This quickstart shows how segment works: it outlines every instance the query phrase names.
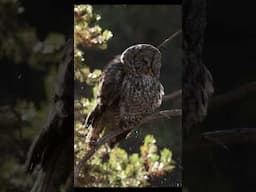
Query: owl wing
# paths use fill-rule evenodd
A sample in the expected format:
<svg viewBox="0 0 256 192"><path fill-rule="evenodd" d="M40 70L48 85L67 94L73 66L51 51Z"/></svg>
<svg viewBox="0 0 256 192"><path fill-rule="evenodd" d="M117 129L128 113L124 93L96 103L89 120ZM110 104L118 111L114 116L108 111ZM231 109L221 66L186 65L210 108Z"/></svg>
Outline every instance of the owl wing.
<svg viewBox="0 0 256 192"><path fill-rule="evenodd" d="M124 75L123 65L121 62L119 57L118 57L108 64L103 71L100 82L99 87L99 89L97 97L97 103L95 107L91 113L87 116L86 125L88 128L91 124L93 128L94 127L94 123L97 122L102 115L108 106L115 105L119 100L121 92L121 88Z"/></svg>
<svg viewBox="0 0 256 192"><path fill-rule="evenodd" d="M120 96L122 83L123 81L124 73L123 69L123 65L121 62L117 62L118 60L114 61L116 62L112 62L107 65L107 66L104 70L101 78L98 97L98 103L101 105L105 106L109 106L113 104L118 100Z"/></svg>

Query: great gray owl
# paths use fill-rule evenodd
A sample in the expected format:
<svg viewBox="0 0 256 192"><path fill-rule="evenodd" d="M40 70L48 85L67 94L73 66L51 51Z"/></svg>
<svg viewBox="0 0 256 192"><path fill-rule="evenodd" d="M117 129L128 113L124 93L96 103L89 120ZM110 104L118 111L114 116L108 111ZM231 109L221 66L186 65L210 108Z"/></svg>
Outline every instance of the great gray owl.
<svg viewBox="0 0 256 192"><path fill-rule="evenodd" d="M129 128L133 128L139 125L143 118L156 110L161 104L163 93L163 87L159 81L161 64L161 52L155 47L148 44L138 44L128 48L124 51L119 59L115 59L113 62L109 63L103 71L100 82L96 105L92 111L87 117L86 122L86 127L90 128L86 140L92 147L97 141L102 131L105 130L104 135L111 132L115 132L117 130ZM111 148L121 140L127 136L130 131L127 131L108 143Z"/></svg>

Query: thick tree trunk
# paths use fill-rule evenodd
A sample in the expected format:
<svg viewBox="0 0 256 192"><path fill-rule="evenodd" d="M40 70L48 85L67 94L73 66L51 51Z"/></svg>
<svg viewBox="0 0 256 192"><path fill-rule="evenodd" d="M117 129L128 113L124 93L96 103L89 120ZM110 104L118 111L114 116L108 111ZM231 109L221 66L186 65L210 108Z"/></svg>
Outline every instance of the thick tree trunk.
<svg viewBox="0 0 256 192"><path fill-rule="evenodd" d="M203 63L202 59L202 55L204 39L204 33L206 26L206 0L184 0L183 3L183 75L183 89L182 96L183 118L183 129L184 133L188 133L189 130L194 127L200 122L204 119L207 113L208 103L209 96L213 93L214 89L213 90L212 78L210 73Z"/></svg>
<svg viewBox="0 0 256 192"><path fill-rule="evenodd" d="M60 63L57 82L55 90L55 96L46 126L42 128L41 132L35 140L30 149L26 166L28 172L33 172L36 166L40 166L36 181L31 191L34 192L59 192L62 187L66 188L65 191L72 187L72 184L66 184L70 186L64 186L68 180L73 174L73 127L74 123L73 108L73 41L71 38L67 43L64 53L64 60Z"/></svg>

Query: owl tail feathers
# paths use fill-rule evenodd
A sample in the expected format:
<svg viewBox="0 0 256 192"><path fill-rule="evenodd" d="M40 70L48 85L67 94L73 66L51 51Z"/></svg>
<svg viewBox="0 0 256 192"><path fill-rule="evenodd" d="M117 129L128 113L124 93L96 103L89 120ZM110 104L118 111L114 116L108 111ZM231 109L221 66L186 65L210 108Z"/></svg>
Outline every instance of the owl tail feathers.
<svg viewBox="0 0 256 192"><path fill-rule="evenodd" d="M94 125L94 124L100 116L100 115L102 112L102 106L101 106L98 104L97 104L92 111L88 114L86 118L85 123L84 123L86 128L90 128L89 127Z"/></svg>
<svg viewBox="0 0 256 192"><path fill-rule="evenodd" d="M98 104L94 107L94 108L91 113L89 113L86 119L85 123L85 127L88 128L89 128L88 133L86 137L86 143L88 143L90 147L91 146L95 145L103 128L102 129L101 122L103 110L103 107Z"/></svg>
<svg viewBox="0 0 256 192"><path fill-rule="evenodd" d="M132 130L127 130L129 131L126 131L119 135L114 139L109 142L108 144L111 149L113 149L117 144L118 146L119 142L126 138L130 135L131 131Z"/></svg>

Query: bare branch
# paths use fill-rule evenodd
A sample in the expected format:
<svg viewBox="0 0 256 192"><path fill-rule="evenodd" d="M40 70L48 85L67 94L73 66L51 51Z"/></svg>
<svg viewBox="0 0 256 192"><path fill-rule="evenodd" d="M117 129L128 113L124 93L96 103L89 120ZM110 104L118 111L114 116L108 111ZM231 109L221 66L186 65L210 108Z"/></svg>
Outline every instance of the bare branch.
<svg viewBox="0 0 256 192"><path fill-rule="evenodd" d="M177 97L183 96L182 95L182 90L181 89L176 91L175 91L169 94L164 96L163 98L163 102L174 99Z"/></svg>
<svg viewBox="0 0 256 192"><path fill-rule="evenodd" d="M183 31L181 30L179 30L173 34L163 41L157 48L160 49L163 47L166 48L165 46L167 43L168 42L173 39Z"/></svg>
<svg viewBox="0 0 256 192"><path fill-rule="evenodd" d="M227 145L246 144L256 144L256 128L240 128L238 129L220 130L202 133L201 135L194 136L192 137L184 143L184 149L185 151L204 150L208 150L210 147L219 146L227 150L229 150Z"/></svg>
<svg viewBox="0 0 256 192"><path fill-rule="evenodd" d="M239 129L220 130L208 132L206 132L201 135L205 138L213 141L217 141L225 143L238 143L251 142L253 139L255 144L256 140L256 128L241 128Z"/></svg>
<svg viewBox="0 0 256 192"><path fill-rule="evenodd" d="M232 103L233 102L238 101L243 98L250 95L251 94L256 94L256 82L251 82L238 88L227 93L225 93L221 95L217 96L213 98L212 99L209 104L209 109L220 107L220 106Z"/></svg>
<svg viewBox="0 0 256 192"><path fill-rule="evenodd" d="M180 109L175 109L171 110L166 110L157 112L143 119L141 123L142 124L146 123L150 121L163 118L167 118L170 119L174 117L181 116L182 114L182 110Z"/></svg>

